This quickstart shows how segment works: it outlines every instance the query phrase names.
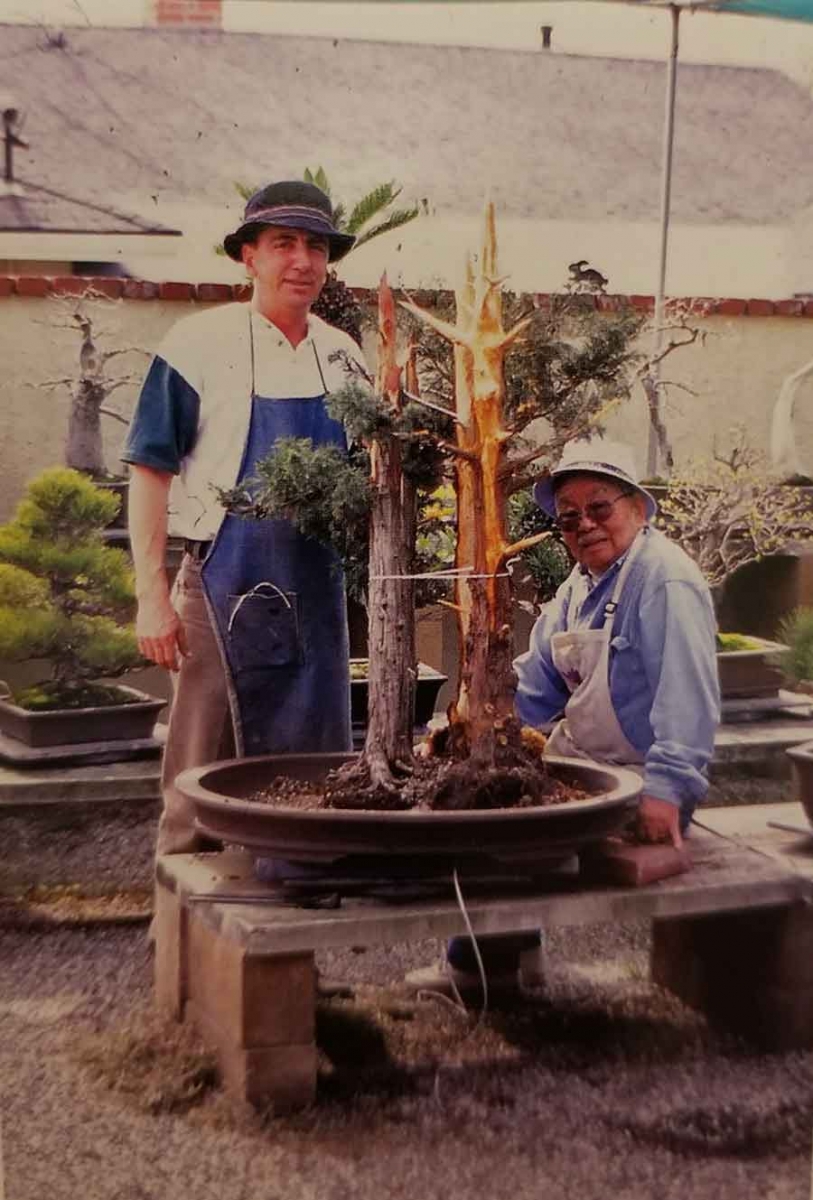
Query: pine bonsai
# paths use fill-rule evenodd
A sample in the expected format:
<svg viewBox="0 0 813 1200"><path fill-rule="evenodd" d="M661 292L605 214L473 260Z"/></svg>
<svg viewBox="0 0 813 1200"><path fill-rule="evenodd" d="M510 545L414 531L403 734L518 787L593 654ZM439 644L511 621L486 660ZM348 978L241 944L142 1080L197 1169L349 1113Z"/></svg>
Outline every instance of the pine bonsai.
<svg viewBox="0 0 813 1200"><path fill-rule="evenodd" d="M120 621L129 614L134 598L131 570L125 552L106 546L101 532L115 515L119 500L75 470L56 466L45 471L32 481L11 522L0 528L0 658L14 662L45 658L52 664L50 680L13 698L23 708L85 707L91 704L126 702L126 694L89 683L95 678L117 676L141 662L134 631Z"/></svg>

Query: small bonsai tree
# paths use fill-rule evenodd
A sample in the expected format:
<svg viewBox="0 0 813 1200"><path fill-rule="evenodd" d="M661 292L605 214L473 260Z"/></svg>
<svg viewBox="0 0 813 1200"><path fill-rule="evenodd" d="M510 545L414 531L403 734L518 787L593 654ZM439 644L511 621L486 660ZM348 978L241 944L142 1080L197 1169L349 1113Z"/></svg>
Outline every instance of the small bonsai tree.
<svg viewBox="0 0 813 1200"><path fill-rule="evenodd" d="M70 406L64 460L66 466L84 472L97 481L117 479L105 466L102 431L102 417L106 416L126 426L130 419L109 404L110 398L119 388L140 383L140 376L126 371L109 374L112 360L133 354L145 355L146 351L136 347L103 349L101 343L111 336L112 331L104 328L103 315L109 305L115 308L118 303L89 288L82 295L57 297L52 301L59 315L48 324L52 327L72 330L77 336L77 351L75 369L66 376L46 380L36 386L44 390L69 392Z"/></svg>
<svg viewBox="0 0 813 1200"><path fill-rule="evenodd" d="M679 543L696 561L711 588L716 604L720 602L727 581L742 566L785 551L796 543L806 543L813 539L813 507L798 489L783 484L771 470L766 456L750 448L742 430L736 430L729 454L716 454L711 461L693 463L672 477L666 497L661 504L661 523L671 539Z"/></svg>
<svg viewBox="0 0 813 1200"><path fill-rule="evenodd" d="M0 528L0 658L13 662L45 657L52 664L50 681L14 699L24 707L81 707L89 703L124 702L124 694L99 687L87 688L93 678L117 676L141 662L133 627L119 622L130 613L134 597L132 574L125 552L106 546L101 532L115 514L118 500L73 469L58 467L46 470L30 483L12 521Z"/></svg>

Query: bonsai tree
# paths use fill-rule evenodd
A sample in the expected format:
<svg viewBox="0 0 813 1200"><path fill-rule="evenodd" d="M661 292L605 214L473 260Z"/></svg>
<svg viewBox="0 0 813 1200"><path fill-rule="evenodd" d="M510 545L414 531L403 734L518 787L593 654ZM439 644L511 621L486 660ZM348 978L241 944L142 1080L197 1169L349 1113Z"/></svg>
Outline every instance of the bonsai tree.
<svg viewBox="0 0 813 1200"><path fill-rule="evenodd" d="M798 489L783 484L771 470L766 457L748 445L742 431L736 431L729 454L717 454L711 461L690 464L684 471L672 477L667 495L661 504L661 522L671 538L676 541L695 559L709 584L716 602L720 602L727 580L742 566L782 552L794 543L810 541L813 536L813 509Z"/></svg>
<svg viewBox="0 0 813 1200"><path fill-rule="evenodd" d="M496 269L496 237L493 208L489 205L477 274L470 263L465 285L457 297L457 322L405 303L427 338L398 352L393 299L385 279L379 291L379 348L376 381L353 380L330 400L331 412L365 450L354 459L297 441L280 444L259 468L257 484L223 497L231 509L257 516L289 516L304 533L325 538L340 550L369 512L370 716L364 753L350 772L356 782L366 771L375 791L410 793L413 779L411 680L415 677L413 577L422 574L415 550L424 489L435 489L439 475L451 478L456 498L455 591L453 602L460 628L460 693L450 709L444 754L461 765L460 781L447 772L443 785L445 803L454 804L470 782L521 768L510 786L535 793L537 777L522 773L524 747L513 709L510 564L516 556L550 537L543 531L512 539L507 524L510 497L538 474L540 460L556 455L563 442L593 427L630 386L625 370L636 360L630 345L641 323L633 313L598 317L583 297L567 296L549 312L527 304L507 332L503 325L501 288ZM547 416L552 432L539 444L523 437L530 422ZM365 453L369 472L361 488L346 483L364 469ZM356 508L343 514L341 496L351 494ZM319 458L318 472L305 464Z"/></svg>
<svg viewBox="0 0 813 1200"><path fill-rule="evenodd" d="M97 480L111 480L118 477L107 471L104 460L102 432L102 416L108 417L127 426L129 418L110 405L110 398L119 388L140 382L140 375L125 372L109 373L112 361L126 355L147 353L136 347L103 349L101 343L111 336L111 331L104 328L102 319L106 306L118 303L89 288L80 296L57 297L53 302L59 308L59 316L53 323L54 327L68 329L77 334L77 350L74 370L66 376L47 380L37 386L47 390L64 390L70 394L70 407L64 461L66 466L84 472Z"/></svg>
<svg viewBox="0 0 813 1200"><path fill-rule="evenodd" d="M124 694L110 697L110 690L88 684L94 678L116 676L142 662L132 627L119 623L129 614L134 598L132 575L125 552L106 546L101 532L115 514L118 498L99 488L77 471L57 466L41 473L30 485L11 522L0 528L0 657L12 662L46 657L51 663L51 677L46 683L14 699L23 707L84 707L91 703L124 702Z"/></svg>

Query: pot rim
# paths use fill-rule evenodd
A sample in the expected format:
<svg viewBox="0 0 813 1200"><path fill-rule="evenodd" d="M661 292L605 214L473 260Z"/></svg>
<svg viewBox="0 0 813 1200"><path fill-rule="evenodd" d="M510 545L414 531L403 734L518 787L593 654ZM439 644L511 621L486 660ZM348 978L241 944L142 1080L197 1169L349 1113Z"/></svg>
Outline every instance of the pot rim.
<svg viewBox="0 0 813 1200"><path fill-rule="evenodd" d="M636 802L643 788L643 780L636 772L625 767L595 763L590 760L551 755L545 759L551 765L582 770L587 767L617 776L615 785L595 798L568 801L559 804L518 808L471 809L449 812L432 810L376 811L361 809L306 809L265 804L261 802L229 797L208 788L202 781L207 774L237 766L266 762L271 758L284 763L285 757L301 759L303 755L265 755L248 758L224 760L185 770L176 777L176 785L184 794L202 806L253 815L262 812L270 812L282 818L295 818L306 823L324 822L326 814L330 814L331 824L352 826L384 818L388 824L430 825L437 827L439 823L481 825L507 821L527 822L530 815L538 819L557 814L562 817L574 812L595 812L624 803L631 805ZM336 754L315 754L307 756L317 763L320 759L336 759Z"/></svg>

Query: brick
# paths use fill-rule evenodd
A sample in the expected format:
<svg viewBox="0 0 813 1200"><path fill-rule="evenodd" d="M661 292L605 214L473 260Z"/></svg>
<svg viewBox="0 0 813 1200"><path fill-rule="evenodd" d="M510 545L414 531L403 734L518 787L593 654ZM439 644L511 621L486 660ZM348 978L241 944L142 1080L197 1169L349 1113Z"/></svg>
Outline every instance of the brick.
<svg viewBox="0 0 813 1200"><path fill-rule="evenodd" d="M194 299L194 286L190 283L184 282L164 281L159 284L159 298L163 300L174 301L188 301Z"/></svg>
<svg viewBox="0 0 813 1200"><path fill-rule="evenodd" d="M604 312L617 312L629 306L629 297L616 294L608 295L599 293L590 298L586 293L584 299L593 298L596 310Z"/></svg>
<svg viewBox="0 0 813 1200"><path fill-rule="evenodd" d="M98 293L112 299L117 299L123 296L124 282L122 278L102 276L104 277L95 277L90 281L94 292Z"/></svg>
<svg viewBox="0 0 813 1200"><path fill-rule="evenodd" d="M19 276L16 281L16 292L19 296L34 297L43 297L49 294L51 290L51 281L48 277L42 276Z"/></svg>
<svg viewBox="0 0 813 1200"><path fill-rule="evenodd" d="M687 306L689 313L700 316L708 316L715 312L717 308L717 302L714 298L708 297L693 297L689 299Z"/></svg>
<svg viewBox="0 0 813 1200"><path fill-rule="evenodd" d="M236 301L245 302L251 300L253 293L253 286L249 283L234 284L233 291L233 297Z"/></svg>
<svg viewBox="0 0 813 1200"><path fill-rule="evenodd" d="M761 299L749 299L747 303L747 312L749 316L771 316L775 315L775 307L772 301Z"/></svg>
<svg viewBox="0 0 813 1200"><path fill-rule="evenodd" d="M813 316L813 300L809 300L804 302L804 316L809 317Z"/></svg>
<svg viewBox="0 0 813 1200"><path fill-rule="evenodd" d="M208 927L197 915L189 916L188 937L188 992L190 999L220 1027L231 1042L243 1048L275 1046L313 1041L315 1022L315 973L312 953L281 956L257 956Z"/></svg>
<svg viewBox="0 0 813 1200"><path fill-rule="evenodd" d="M152 931L154 938L154 976L155 998L158 1009L179 1022L183 1017L187 990L186 961L187 916L178 895L159 883L155 887L155 915Z"/></svg>
<svg viewBox="0 0 813 1200"><path fill-rule="evenodd" d="M233 294L232 285L224 284L203 283L196 286L196 297L199 301L212 302L220 302L231 301Z"/></svg>
<svg viewBox="0 0 813 1200"><path fill-rule="evenodd" d="M13 277L7 276L0 276L0 296L8 296L14 293L14 289L15 281Z"/></svg>
<svg viewBox="0 0 813 1200"><path fill-rule="evenodd" d="M723 315L737 316L744 315L746 311L746 301L739 299L729 299L718 300L716 308L717 313Z"/></svg>
<svg viewBox="0 0 813 1200"><path fill-rule="evenodd" d="M52 279L52 291L56 294L81 296L92 289L92 280L79 276L59 276Z"/></svg>
<svg viewBox="0 0 813 1200"><path fill-rule="evenodd" d="M317 1067L317 1056L315 1044L311 1043L256 1049L244 1049L231 1044L217 1024L191 999L188 1006L188 1017L200 1033L205 1043L216 1050L221 1078L226 1090L239 1099L255 1105L270 1106L275 1113L280 1114L306 1107L316 1099Z"/></svg>
<svg viewBox="0 0 813 1200"><path fill-rule="evenodd" d="M629 296L629 302L634 309L644 311L653 311L655 306L655 297L651 295L644 295L634 294Z"/></svg>
<svg viewBox="0 0 813 1200"><path fill-rule="evenodd" d="M157 299L159 294L159 285L154 282L137 279L125 279L123 282L123 296L128 299L151 300Z"/></svg>
<svg viewBox="0 0 813 1200"><path fill-rule="evenodd" d="M583 878L626 886L639 887L688 871L691 864L687 852L665 845L637 845L611 839L607 839L596 847L583 853L580 858L580 872Z"/></svg>
<svg viewBox="0 0 813 1200"><path fill-rule="evenodd" d="M783 300L775 302L775 309L776 315L785 316L799 316L804 315L805 306L805 302L799 299L791 299L789 300Z"/></svg>

